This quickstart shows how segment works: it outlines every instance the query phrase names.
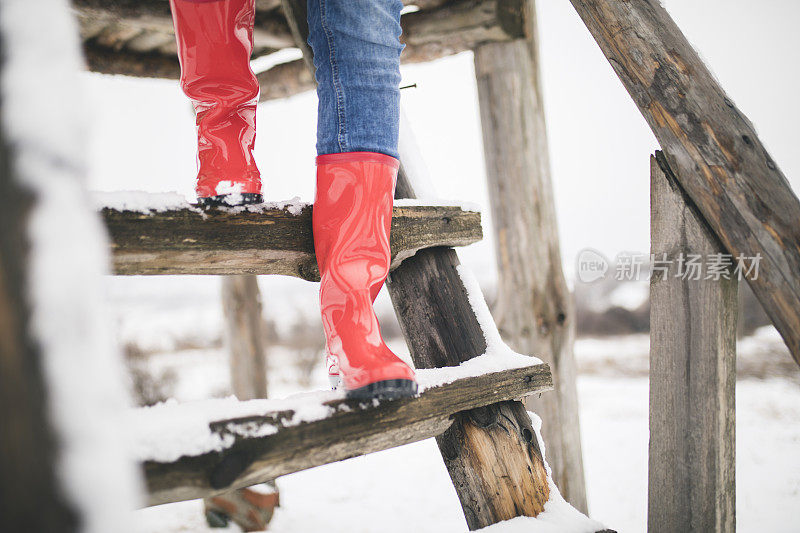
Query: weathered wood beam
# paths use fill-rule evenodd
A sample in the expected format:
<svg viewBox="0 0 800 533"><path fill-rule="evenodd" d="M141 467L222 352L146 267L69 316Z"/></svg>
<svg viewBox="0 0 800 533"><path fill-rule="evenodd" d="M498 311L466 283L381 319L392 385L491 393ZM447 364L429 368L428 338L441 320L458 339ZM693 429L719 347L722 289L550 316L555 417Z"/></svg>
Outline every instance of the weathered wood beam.
<svg viewBox="0 0 800 533"><path fill-rule="evenodd" d="M202 211L188 208L149 213L103 209L102 214L112 242L114 274L123 275L184 274L281 274L313 281L319 280L312 235L312 208L307 205L296 215L285 209L223 210ZM392 267L424 248L440 246L461 246L476 242L482 238L480 213L465 211L458 207L434 206L394 206L391 239L393 258Z"/></svg>
<svg viewBox="0 0 800 533"><path fill-rule="evenodd" d="M401 20L403 34L401 38L405 46L400 58L403 63L425 62L469 50L484 42L508 41L526 36L527 28L521 22L526 7L522 0L461 0L449 3L433 3L431 9L405 14ZM261 90L260 101L284 97L314 89L315 82L305 58L310 56L310 51L304 58L282 64L258 74ZM308 26L301 25L296 28L299 41L304 44ZM304 10L297 10L300 16L305 16ZM291 4L297 0L285 0Z"/></svg>
<svg viewBox="0 0 800 533"><path fill-rule="evenodd" d="M474 55L488 187L493 215L498 276L498 292L493 314L503 339L519 353L533 353L550 364L554 375L555 391L545 396L528 398L525 405L542 418L542 435L547 445L547 457L554 481L564 498L580 511L587 513L573 346L575 330L575 318L571 295L563 273L551 179L547 133L540 77L534 1L530 0L517 22L531 28L532 37L508 42L490 42L476 47Z"/></svg>
<svg viewBox="0 0 800 533"><path fill-rule="evenodd" d="M83 43L84 57L89 71L105 74L152 78L180 79L180 66L177 56L163 54L159 52L145 53L140 53L125 49L118 50L90 43Z"/></svg>
<svg viewBox="0 0 800 533"><path fill-rule="evenodd" d="M276 65L271 68L256 75L260 85L260 102L292 96L299 93L315 89L316 82L304 59L299 59Z"/></svg>
<svg viewBox="0 0 800 533"><path fill-rule="evenodd" d="M150 0L140 11L126 3L105 13L99 6L108 0L76 0L88 70L110 74L179 79L180 69L175 52L168 6L166 12L160 0ZM526 36L528 31L524 23L525 4L523 0L459 0L454 2L428 2L425 9L404 15L401 20L405 48L400 59L405 63L425 62L471 49L484 42L508 41ZM305 59L280 64L258 74L262 101L285 97L312 89L316 86ZM264 55L280 48L301 44L301 48L308 48L303 37L307 36L304 3L287 0L302 24L290 24L267 17L258 20L254 38L258 55ZM277 36L271 41L267 34ZM148 53L147 46L154 47Z"/></svg>
<svg viewBox="0 0 800 533"><path fill-rule="evenodd" d="M382 402L375 407L372 402L339 399L327 402L322 406L330 408L330 415L319 420L297 423L292 420L295 412L291 410L269 413L262 416L217 421L209 425L213 433L233 439L233 443L222 451L193 456L185 455L172 462L144 461L144 467L149 505L199 498L251 485L301 470L425 439L439 434L450 426L455 413L547 390L552 387L549 370L545 363L458 379L450 383L427 388L416 398Z"/></svg>
<svg viewBox="0 0 800 533"><path fill-rule="evenodd" d="M456 415L452 426L436 440L460 501L469 528L473 530L518 516L536 516L542 511L549 496L549 488L542 455L526 409L520 401L498 403ZM434 368L458 364L478 356L487 350L487 339L497 334L493 323L479 321L477 313L482 312L484 319L489 313L479 291L474 288L471 295L459 270L461 264L453 248L437 248L422 251L406 261L387 277L387 287L416 368ZM401 124L400 160L401 164L396 193L397 198L413 198L418 196L413 184L425 180L423 176L408 177L411 169L404 162L421 160L415 149L412 132L407 124Z"/></svg>
<svg viewBox="0 0 800 533"><path fill-rule="evenodd" d="M648 531L652 533L679 531L684 532L735 532L735 414L737 281L730 271L718 279L692 279L682 279L679 271L680 259L696 253L707 261L714 254L726 252L703 220L664 161L651 156L651 251L660 268L654 269L650 284L651 295L649 487L648 494Z"/></svg>
<svg viewBox="0 0 800 533"><path fill-rule="evenodd" d="M268 397L267 367L266 352L264 344L261 294L256 275L230 275L222 277L222 303L225 326L225 335L226 347L229 352L229 365L231 380L231 390L239 400L263 399Z"/></svg>
<svg viewBox="0 0 800 533"><path fill-rule="evenodd" d="M752 124L725 93L660 3L644 0L615 1L607 0L570 0L598 43L658 139L668 162L680 184L727 251L735 256L760 257L758 278L748 278L749 284L785 341L795 360L800 364L800 202L785 177L760 141Z"/></svg>
<svg viewBox="0 0 800 533"><path fill-rule="evenodd" d="M467 49L483 42L506 41L526 36L525 12L527 8L525 0L459 0L445 4L434 9L422 10L404 15L401 22L403 29L402 39L406 44L418 46L429 44L447 45L462 49Z"/></svg>
<svg viewBox="0 0 800 533"><path fill-rule="evenodd" d="M117 48L121 48L138 32L146 31L172 35L174 40L174 30L169 3L156 0L129 3L125 2L110 3L103 0L73 0L73 9L79 21L81 36L84 40L95 39L105 31L106 46L112 44ZM292 35L283 15L257 12L253 32L254 49L280 49L294 46Z"/></svg>

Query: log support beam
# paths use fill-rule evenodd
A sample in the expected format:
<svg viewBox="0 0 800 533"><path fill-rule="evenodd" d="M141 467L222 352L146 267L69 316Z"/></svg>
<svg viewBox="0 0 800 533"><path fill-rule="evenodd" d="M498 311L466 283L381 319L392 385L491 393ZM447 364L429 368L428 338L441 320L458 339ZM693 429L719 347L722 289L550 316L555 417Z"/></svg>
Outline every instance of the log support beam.
<svg viewBox="0 0 800 533"><path fill-rule="evenodd" d="M796 362L800 363L800 203L785 177L760 140L752 124L726 94L660 3L647 0L570 0L653 131L678 182L726 251L736 257L759 258L758 276L747 276L750 286L786 343Z"/></svg>
<svg viewBox="0 0 800 533"><path fill-rule="evenodd" d="M738 281L729 270L719 279L685 278L679 272L681 257L700 256L704 264L724 249L692 204L663 158L651 157L651 251L659 266L651 277L650 408L648 532L655 533L672 531L730 533L735 532L735 407L737 292Z"/></svg>
<svg viewBox="0 0 800 533"><path fill-rule="evenodd" d="M222 277L222 300L226 342L229 353L232 392L241 400L268 398L266 352L264 344L261 294L259 289L257 275L230 275Z"/></svg>
<svg viewBox="0 0 800 533"><path fill-rule="evenodd" d="M159 0L151 0L141 3L112 3L107 0L73 0L80 22L87 65L90 70L102 73L174 79L179 79L180 69L177 59L168 2ZM523 12L526 8L525 0L458 0L450 2L434 0L428 2L413 2L421 10L404 15L401 20L405 49L400 59L405 63L424 62L472 49L482 43L511 41L527 35ZM282 11L288 15L288 25L275 10L258 12L254 38L257 55L264 55L282 48L297 46L304 50L304 58L277 65L258 74L262 101L285 97L313 89L315 84L306 59L310 54L305 38L307 32L305 1L282 0Z"/></svg>
<svg viewBox="0 0 800 533"><path fill-rule="evenodd" d="M563 274L550 171L549 154L541 85L539 79L538 48L534 2L529 0L518 18L528 28L529 38L506 42L485 43L475 49L475 63L487 177L491 203L499 279L497 301L493 312L502 336L512 348L521 353L534 353L550 364L554 374L555 392L538 398L528 398L527 407L542 417L542 435L547 444L548 460L555 482L565 499L582 512L587 512L573 349L575 318L570 294Z"/></svg>

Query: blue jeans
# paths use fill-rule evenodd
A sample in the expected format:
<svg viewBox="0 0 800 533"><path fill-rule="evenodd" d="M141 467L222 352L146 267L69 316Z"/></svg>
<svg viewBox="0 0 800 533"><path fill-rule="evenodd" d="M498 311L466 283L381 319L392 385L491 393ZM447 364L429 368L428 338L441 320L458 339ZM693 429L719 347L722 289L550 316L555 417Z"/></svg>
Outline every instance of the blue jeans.
<svg viewBox="0 0 800 533"><path fill-rule="evenodd" d="M313 51L316 73L318 100L317 151L319 155L335 153L364 151L381 153L398 158L400 57L403 46L399 40L401 32L400 13L403 6L402 0L307 0L309 32L308 42Z"/></svg>

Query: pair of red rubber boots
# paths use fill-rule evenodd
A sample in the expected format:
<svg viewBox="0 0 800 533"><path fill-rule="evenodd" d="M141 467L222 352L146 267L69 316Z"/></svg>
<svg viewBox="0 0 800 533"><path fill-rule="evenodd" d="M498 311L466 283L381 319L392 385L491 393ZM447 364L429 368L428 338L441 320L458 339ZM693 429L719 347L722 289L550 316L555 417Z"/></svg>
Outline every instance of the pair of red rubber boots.
<svg viewBox="0 0 800 533"><path fill-rule="evenodd" d="M316 255L321 275L320 304L328 354L336 360L347 396L361 398L394 398L412 396L418 391L413 370L388 349L384 341L372 305L388 273L390 261L389 239L394 191L399 163L395 158L367 151L318 156L317 161L317 187L313 213L313 230ZM255 15L254 0L170 0L176 32L181 71L181 87L193 103L196 112L199 168L196 187L199 203L208 206L262 203L260 175L253 158L259 85L249 63L253 47L252 34Z"/></svg>

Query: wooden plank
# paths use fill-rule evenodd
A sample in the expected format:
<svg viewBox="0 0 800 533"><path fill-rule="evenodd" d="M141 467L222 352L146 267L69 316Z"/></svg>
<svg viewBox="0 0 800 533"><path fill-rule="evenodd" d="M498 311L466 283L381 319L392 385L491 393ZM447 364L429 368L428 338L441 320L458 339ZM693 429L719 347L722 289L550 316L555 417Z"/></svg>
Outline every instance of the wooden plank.
<svg viewBox="0 0 800 533"><path fill-rule="evenodd" d="M532 37L508 42L486 43L475 49L474 56L487 176L492 211L498 272L498 291L493 313L504 340L519 353L533 353L551 365L556 386L555 393L526 399L526 406L542 418L542 435L547 445L547 457L554 481L564 498L580 511L587 512L573 346L575 330L575 316L570 293L563 273L550 171L549 153L540 79L534 1L530 0L518 21L531 28Z"/></svg>
<svg viewBox="0 0 800 533"><path fill-rule="evenodd" d="M726 250L735 256L760 257L758 279L748 278L751 287L785 341L795 360L800 363L800 202L784 176L759 139L752 124L727 96L661 4L645 0L614 1L606 0L570 0L593 35L660 142L666 158L681 185Z"/></svg>
<svg viewBox="0 0 800 533"><path fill-rule="evenodd" d="M650 411L648 529L651 533L679 531L686 532L735 532L735 403L737 295L737 279L729 273L733 279L683 279L678 271L681 256L699 255L705 264L713 254L725 253L724 249L698 213L663 159L660 163L651 156L651 251L666 269L655 272L651 280Z"/></svg>
<svg viewBox="0 0 800 533"><path fill-rule="evenodd" d="M229 362L232 390L238 399L243 400L267 398L267 367L262 324L263 324L261 296L256 275L231 275L222 277L222 298L226 343L229 353Z"/></svg>
<svg viewBox="0 0 800 533"><path fill-rule="evenodd" d="M307 204L297 215L285 209L263 208L201 211L190 207L149 213L127 211L105 208L102 213L111 238L115 274L124 275L185 274L277 274L294 276L311 281L319 281L312 235L312 208ZM483 238L479 213L446 206L394 206L391 241L394 267L419 250L427 247L468 245Z"/></svg>
<svg viewBox="0 0 800 533"><path fill-rule="evenodd" d="M425 388L418 397L378 403L339 399L326 402L322 405L331 409L329 415L321 419L297 424L293 422L295 411L291 410L269 413L262 416L217 421L210 425L212 432L232 439L232 444L222 451L193 456L183 456L172 462L144 461L144 468L149 497L148 505L199 498L269 480L279 476L320 465L417 441L437 435L449 427L453 413L549 389L552 385L549 369L545 363L458 379L449 383Z"/></svg>

